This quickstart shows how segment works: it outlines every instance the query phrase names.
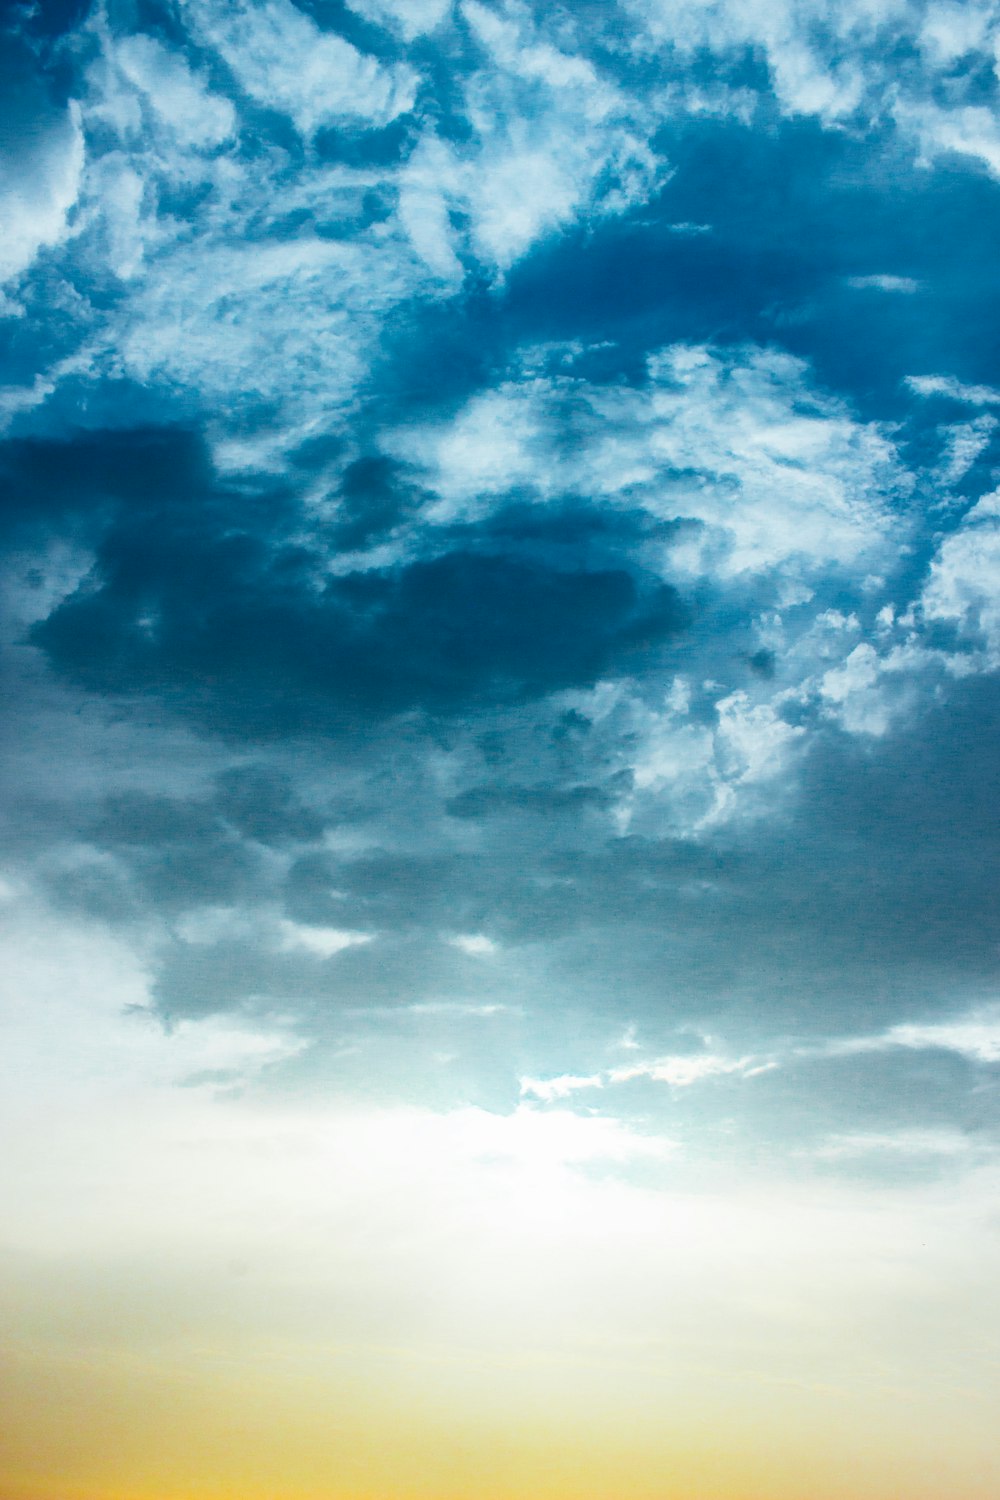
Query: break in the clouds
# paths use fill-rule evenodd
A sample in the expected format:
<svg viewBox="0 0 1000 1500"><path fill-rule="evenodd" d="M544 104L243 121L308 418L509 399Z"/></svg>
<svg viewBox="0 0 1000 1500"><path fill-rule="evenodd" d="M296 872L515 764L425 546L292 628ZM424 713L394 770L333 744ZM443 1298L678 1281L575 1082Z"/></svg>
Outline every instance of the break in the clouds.
<svg viewBox="0 0 1000 1500"><path fill-rule="evenodd" d="M993 4L518 3L514 0L67 0L4 10L0 171L0 426L5 918L9 919L14 1118L27 1132L11 1169L17 1255L49 1254L64 1225L71 1254L103 1256L116 1231L140 1259L141 1227L100 1173L105 1148L128 1194L156 1209L196 1261L215 1240L179 1187L187 1140L208 1140L205 1202L233 1150L225 1255L241 1212L256 1258L276 1201L300 1227L305 1258L267 1261L284 1317L302 1320L285 1293L358 1207L365 1224L412 1177L369 1282L349 1234L338 1274L365 1283L352 1338L376 1340L423 1193L441 1209L441 1238L414 1251L417 1280L486 1251L493 1189L528 1221L550 1197L574 1230L550 1228L545 1277L606 1213L622 1215L607 1274L619 1285L638 1239L665 1234L665 1187L685 1193L693 1244L748 1233L775 1298L786 1266L733 1183L834 1194L826 1214L860 1247L879 1191L894 1190L902 1225L953 1208L986 1266L993 1233L977 1215L996 1168L1000 516L996 272L1000 209L1000 15ZM309 1219L309 1172L255 1185L250 1162L271 1121L288 1163L322 1140L341 1200ZM96 1213L61 1208L59 1145L83 1107ZM525 1229L506 1225L542 1341L565 1347L573 1296L548 1323ZM640 1289L579 1336L631 1349L642 1321ZM719 1264L719 1318L754 1345L735 1268ZM335 1140L354 1131L373 1161L370 1193ZM74 1476L58 1482L114 1497L143 1485ZM133 1149L110 1148L133 1111L146 1120ZM468 1285L448 1315L445 1342L476 1300ZM677 1254L678 1284L698 1286L697 1256ZM418 1345L420 1320L406 1293L398 1316ZM766 1378L798 1380L792 1356ZM777 1213L793 1247L809 1237Z"/></svg>

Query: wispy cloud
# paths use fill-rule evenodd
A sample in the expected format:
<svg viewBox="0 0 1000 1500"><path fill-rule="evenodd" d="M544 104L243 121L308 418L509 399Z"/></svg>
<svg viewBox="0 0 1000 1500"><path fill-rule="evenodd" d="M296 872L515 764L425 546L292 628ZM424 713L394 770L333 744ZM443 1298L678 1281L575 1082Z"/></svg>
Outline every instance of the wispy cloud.
<svg viewBox="0 0 1000 1500"><path fill-rule="evenodd" d="M915 294L920 288L920 283L912 277L889 274L869 274L849 277L847 283L852 289L881 291L886 293Z"/></svg>
<svg viewBox="0 0 1000 1500"><path fill-rule="evenodd" d="M846 1055L902 1049L915 1051L938 1050L952 1052L972 1062L987 1064L1000 1062L1000 1008L984 1007L943 1021L909 1022L899 1023L874 1036L849 1038L832 1042L828 1051L833 1055Z"/></svg>
<svg viewBox="0 0 1000 1500"><path fill-rule="evenodd" d="M906 384L916 394L924 397L943 396L956 401L979 406L1000 404L1000 391L990 386L966 384L949 375L912 375L906 377Z"/></svg>

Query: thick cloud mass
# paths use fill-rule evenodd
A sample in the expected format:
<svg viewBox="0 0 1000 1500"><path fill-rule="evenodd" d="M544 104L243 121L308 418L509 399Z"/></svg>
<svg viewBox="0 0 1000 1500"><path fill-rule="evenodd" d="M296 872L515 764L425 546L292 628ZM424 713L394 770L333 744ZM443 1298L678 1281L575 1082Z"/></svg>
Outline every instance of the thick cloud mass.
<svg viewBox="0 0 1000 1500"><path fill-rule="evenodd" d="M580 1094L586 1108L689 1128L721 1150L806 1151L851 1170L845 1135L963 1131L994 1140L997 670L1000 654L995 247L1000 217L995 13L988 7L611 3L559 7L473 0L355 0L351 2L9 7L3 35L12 109L4 137L0 419L9 880L72 921L111 929L147 966L146 1004L167 1027L233 1025L263 1037L255 1087L509 1107L522 1091L538 1112Z"/></svg>

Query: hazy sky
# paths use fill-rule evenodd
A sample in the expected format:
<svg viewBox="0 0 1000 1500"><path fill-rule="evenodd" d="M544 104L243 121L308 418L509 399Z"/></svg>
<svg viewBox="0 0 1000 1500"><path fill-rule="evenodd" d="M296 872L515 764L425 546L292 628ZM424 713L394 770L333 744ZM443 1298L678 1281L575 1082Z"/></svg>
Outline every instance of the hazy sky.
<svg viewBox="0 0 1000 1500"><path fill-rule="evenodd" d="M935 0L107 0L5 4L0 67L0 565L3 577L3 1132L0 1263L8 1421L0 1447L3 1500L941 1500L989 1500L1000 1486L1000 1161L997 853L1000 848L1000 305L1000 5Z"/></svg>

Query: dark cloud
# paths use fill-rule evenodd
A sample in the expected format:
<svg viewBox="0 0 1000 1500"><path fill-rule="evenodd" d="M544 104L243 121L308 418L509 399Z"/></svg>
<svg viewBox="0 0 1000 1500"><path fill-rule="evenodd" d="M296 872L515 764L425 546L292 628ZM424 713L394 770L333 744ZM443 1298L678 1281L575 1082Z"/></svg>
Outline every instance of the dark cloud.
<svg viewBox="0 0 1000 1500"><path fill-rule="evenodd" d="M262 867L259 855L205 803L138 793L125 793L109 799L87 832L95 845L116 852L129 867L142 898L156 907L175 910L197 905L225 904L254 898L261 882Z"/></svg>
<svg viewBox="0 0 1000 1500"><path fill-rule="evenodd" d="M687 621L675 590L622 568L564 571L527 558L461 550L387 569L325 578L321 554L294 544L275 545L238 527L241 515L227 514L232 530L211 527L211 504L189 509L176 502L167 510L148 507L121 515L99 545L97 563L88 579L31 632L59 674L93 691L118 695L152 692L215 729L261 735L325 732L418 709L447 715L478 703L526 701L560 688L590 684L602 673L672 639Z"/></svg>
<svg viewBox="0 0 1000 1500"><path fill-rule="evenodd" d="M133 529L140 531L154 513L174 508L197 507L210 499L214 480L203 440L194 432L179 429L141 428L112 431L79 432L62 440L23 437L0 444L0 525L16 540L43 540L68 528L90 539L124 515Z"/></svg>
<svg viewBox="0 0 1000 1500"><path fill-rule="evenodd" d="M214 807L223 820L246 838L268 845L279 846L294 842L309 842L321 837L324 823L318 811L304 804L287 777L265 766L251 764L236 766L218 775Z"/></svg>
<svg viewBox="0 0 1000 1500"><path fill-rule="evenodd" d="M399 472L399 466L383 456L369 456L352 461L345 470L341 483L340 495L341 505L340 517L334 528L334 540L341 550L349 551L366 547L395 528L417 508L418 500Z"/></svg>

